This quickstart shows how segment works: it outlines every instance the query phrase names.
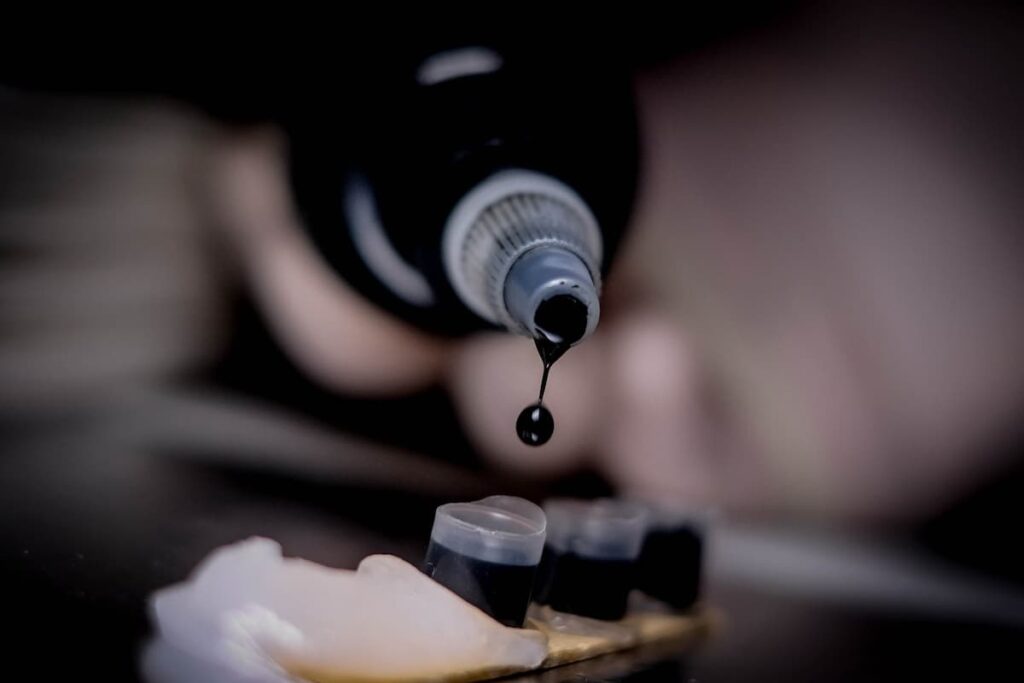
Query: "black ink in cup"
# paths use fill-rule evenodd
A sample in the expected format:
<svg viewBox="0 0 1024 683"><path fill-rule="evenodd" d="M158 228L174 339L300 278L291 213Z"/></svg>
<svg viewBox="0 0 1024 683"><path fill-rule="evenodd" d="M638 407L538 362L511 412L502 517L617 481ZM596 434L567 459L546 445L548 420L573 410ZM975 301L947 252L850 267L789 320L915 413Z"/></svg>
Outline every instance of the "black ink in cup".
<svg viewBox="0 0 1024 683"><path fill-rule="evenodd" d="M692 607L699 597L707 520L707 514L696 513L691 510L669 508L662 506L650 506L648 512L650 518L648 531L638 563L637 588L648 595L669 605L678 610L684 610Z"/></svg>
<svg viewBox="0 0 1024 683"><path fill-rule="evenodd" d="M591 502L559 499L545 502L544 510L548 518L548 534L535 591L535 602L549 605L553 610L604 620L619 620L625 615L629 593L635 584L636 565L646 529L646 512L642 507L622 501L602 500Z"/></svg>
<svg viewBox="0 0 1024 683"><path fill-rule="evenodd" d="M438 507L424 566L425 573L504 625L518 627L523 625L544 544L546 525L545 515L539 507L524 499L508 496L493 496L475 502L446 504Z"/></svg>

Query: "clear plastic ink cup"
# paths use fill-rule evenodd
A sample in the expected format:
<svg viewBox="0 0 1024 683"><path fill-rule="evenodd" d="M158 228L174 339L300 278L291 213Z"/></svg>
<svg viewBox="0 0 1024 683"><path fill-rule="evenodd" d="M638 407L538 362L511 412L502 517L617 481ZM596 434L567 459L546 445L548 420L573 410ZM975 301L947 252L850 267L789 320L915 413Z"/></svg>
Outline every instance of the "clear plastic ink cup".
<svg viewBox="0 0 1024 683"><path fill-rule="evenodd" d="M522 627L529 604L536 572L543 551L546 532L546 519L542 508L524 499L508 496L493 496L474 502L444 504L437 509L424 565L424 573L506 626Z"/></svg>
<svg viewBox="0 0 1024 683"><path fill-rule="evenodd" d="M699 598L705 542L708 526L713 515L711 511L661 504L644 504L648 511L648 529L638 564L637 583L636 587L646 594L679 610L691 608Z"/></svg>
<svg viewBox="0 0 1024 683"><path fill-rule="evenodd" d="M558 611L604 620L618 620L625 616L629 592L634 587L636 566L647 528L647 512L644 507L630 502L607 499L590 502L561 499L554 499L543 504L548 520L548 535L535 592L535 600Z"/></svg>

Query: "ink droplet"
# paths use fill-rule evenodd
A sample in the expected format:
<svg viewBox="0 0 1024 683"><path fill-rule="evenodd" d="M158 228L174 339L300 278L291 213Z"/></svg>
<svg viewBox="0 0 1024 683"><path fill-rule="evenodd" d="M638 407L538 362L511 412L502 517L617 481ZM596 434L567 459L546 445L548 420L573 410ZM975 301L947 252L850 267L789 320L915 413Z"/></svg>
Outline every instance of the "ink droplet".
<svg viewBox="0 0 1024 683"><path fill-rule="evenodd" d="M554 430L553 416L542 403L551 367L571 346L582 338L586 331L588 320L588 310L584 304L571 295L557 295L543 301L537 310L534 321L537 332L535 343L543 364L543 374L537 403L527 406L520 414L516 423L517 434L523 443L532 446L544 445L551 437Z"/></svg>
<svg viewBox="0 0 1024 683"><path fill-rule="evenodd" d="M545 444L552 436L554 429L554 421L550 412L541 402L525 407L517 419L516 426L517 433L521 441L525 444L533 446L539 446Z"/></svg>

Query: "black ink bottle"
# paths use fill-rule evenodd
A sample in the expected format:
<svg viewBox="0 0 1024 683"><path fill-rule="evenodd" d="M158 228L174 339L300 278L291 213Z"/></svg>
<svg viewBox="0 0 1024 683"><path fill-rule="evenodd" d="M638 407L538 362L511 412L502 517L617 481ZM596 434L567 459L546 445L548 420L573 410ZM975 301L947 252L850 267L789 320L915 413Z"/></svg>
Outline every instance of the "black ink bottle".
<svg viewBox="0 0 1024 683"><path fill-rule="evenodd" d="M352 287L394 315L434 333L456 335L491 327L536 339L546 316L539 308L560 294L574 298L589 312L578 339L589 335L597 323L599 287L625 230L633 206L638 164L637 126L630 68L597 43L566 45L562 35L501 37L485 30L477 37L424 36L374 55L373 64L345 81L343 94L330 88L299 93L282 117L288 141L291 182L300 216L321 256Z"/></svg>

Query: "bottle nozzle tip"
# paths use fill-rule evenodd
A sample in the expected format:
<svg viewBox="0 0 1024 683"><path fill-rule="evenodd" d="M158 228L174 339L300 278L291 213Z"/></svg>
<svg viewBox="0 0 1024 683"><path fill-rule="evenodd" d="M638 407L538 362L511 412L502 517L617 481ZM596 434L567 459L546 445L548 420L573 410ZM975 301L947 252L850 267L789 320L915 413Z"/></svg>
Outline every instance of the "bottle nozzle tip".
<svg viewBox="0 0 1024 683"><path fill-rule="evenodd" d="M534 314L534 329L552 342L566 344L574 344L585 336L588 328L589 313L587 305L578 298L570 294L558 294L542 301Z"/></svg>
<svg viewBox="0 0 1024 683"><path fill-rule="evenodd" d="M560 246L545 246L526 252L512 267L505 281L504 298L507 312L523 333L558 344L573 345L595 330L599 315L598 293L594 280L583 261L574 253Z"/></svg>

